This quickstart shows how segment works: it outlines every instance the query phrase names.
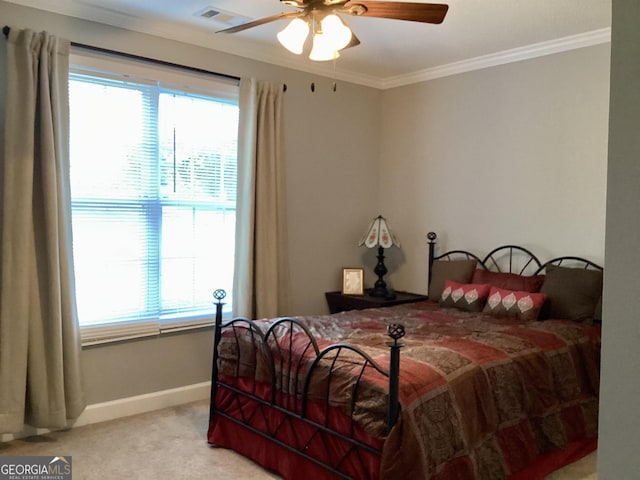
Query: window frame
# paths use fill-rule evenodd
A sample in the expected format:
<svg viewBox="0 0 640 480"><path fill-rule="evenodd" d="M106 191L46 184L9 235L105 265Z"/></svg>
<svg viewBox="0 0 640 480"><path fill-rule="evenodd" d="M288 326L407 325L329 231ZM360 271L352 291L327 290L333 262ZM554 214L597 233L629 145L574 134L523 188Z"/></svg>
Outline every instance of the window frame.
<svg viewBox="0 0 640 480"><path fill-rule="evenodd" d="M75 73L111 77L120 81L131 76L141 83L160 83L160 89L176 90L197 96L213 97L239 106L239 80L196 72L188 67L184 70L161 63L157 64L152 61L133 60L116 54L98 52L72 47L70 58L70 75ZM205 314L198 312L178 318L174 317L164 318L142 319L80 326L81 344L87 346L161 335L167 333L211 327L215 321L215 308L212 301L211 312ZM130 205L145 209L147 216L149 208L154 209L158 212L164 207L181 203L174 200L162 200L158 197L144 202L132 201ZM230 301L224 313L224 318L231 318ZM160 293L162 283L159 279L157 286ZM87 206L96 202L87 201ZM162 245L158 241L158 249ZM160 213L155 218L161 218Z"/></svg>

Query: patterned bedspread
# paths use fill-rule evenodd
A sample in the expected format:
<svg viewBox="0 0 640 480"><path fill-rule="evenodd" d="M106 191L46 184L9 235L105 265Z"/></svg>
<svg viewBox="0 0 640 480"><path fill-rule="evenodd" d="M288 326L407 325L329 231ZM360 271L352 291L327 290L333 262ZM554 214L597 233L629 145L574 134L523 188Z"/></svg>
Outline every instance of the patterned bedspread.
<svg viewBox="0 0 640 480"><path fill-rule="evenodd" d="M386 328L389 323L402 323L406 328L405 346L401 352L400 401L402 408L398 422L385 438L384 429L386 408L385 381L380 375L365 375L369 391L357 405L357 420L372 437L384 439L381 478L428 479L505 479L527 466L543 454L565 447L571 443L597 437L600 348L600 327L559 320L524 323L514 319L504 319L452 309L443 309L433 302L421 302L397 307L345 312L328 316L296 317L310 328L322 347L340 341L356 345L370 355L384 368L389 368ZM331 404L346 410L350 408L349 388L333 385ZM233 374L230 364L224 361L226 348L224 338L220 348L222 374ZM299 351L305 357L309 352Z"/></svg>

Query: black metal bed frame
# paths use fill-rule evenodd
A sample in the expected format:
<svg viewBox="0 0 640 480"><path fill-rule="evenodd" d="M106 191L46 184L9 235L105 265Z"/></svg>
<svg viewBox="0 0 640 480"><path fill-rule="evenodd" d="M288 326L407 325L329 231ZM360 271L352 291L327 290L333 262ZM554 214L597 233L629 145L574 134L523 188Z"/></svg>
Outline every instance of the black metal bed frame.
<svg viewBox="0 0 640 480"><path fill-rule="evenodd" d="M337 343L321 349L309 329L295 318L287 317L273 320L265 333L253 321L246 318L235 318L223 323L222 316L223 299L227 296L224 290L216 290L214 294L216 309L213 352L210 413L209 422L217 415L245 428L265 439L344 479L351 478L340 469L347 458L357 458L362 463L360 452L367 452L378 456L382 456L382 451L356 438L354 434L355 421L354 416L362 379L367 369L373 369L388 379L387 413L385 425L386 433L390 432L400 414L399 393L400 350L405 344L398 342L405 334L405 328L399 324L389 324L387 332L392 341L386 343L390 350L389 370L384 369L362 350L346 343ZM264 352L267 359L270 382L270 399L257 395L255 383L252 392L244 391L219 379L219 348L223 333L228 328L236 342L236 353L240 356L239 335L248 332L256 352L260 350ZM522 274L541 274L548 264L561 265L564 261L577 262L584 268L603 269L599 265L579 257L558 257L543 264L531 251L517 245L505 245L494 249L483 258L465 250L453 250L436 256L435 248L437 236L433 231L428 233L428 280L430 284L433 261L441 259L453 260L457 258L474 259L478 262L478 268L495 271ZM333 376L337 374L337 365L341 355L356 354L360 370L356 380L351 386L350 425L348 433L338 431L329 426L329 392ZM282 425L268 432L252 427L251 422L254 415L268 415L269 410L283 414L283 422L301 422L314 430L312 437L293 445L280 440L275 437ZM329 364L324 402L325 422L321 423L310 418L307 413L310 383L321 362ZM255 409L239 419L216 407L218 389L228 389L236 395L235 402L244 397L255 403ZM321 443L325 446L336 439L348 447L342 457L333 459L329 464L308 453L308 445L316 437L321 437ZM291 355L294 335L304 333L307 338L303 349L305 353L312 352L312 361L303 354L294 366ZM240 361L236 361L236 376L239 376ZM524 260L519 263L514 261L515 256ZM285 378L289 385L284 384Z"/></svg>
<svg viewBox="0 0 640 480"><path fill-rule="evenodd" d="M590 269L603 271L604 269L601 265L579 256L564 256L556 257L543 263L529 250L521 246L509 244L497 247L481 258L471 252L463 250L451 250L439 255L434 254L437 236L433 231L427 234L429 249L429 284L431 280L431 274L433 262L440 259L453 260L457 258L472 259L477 261L478 267L490 271L513 273L521 275L537 275L543 273L548 265L555 265L560 266L569 264L574 268ZM524 260L520 263L515 262L516 258Z"/></svg>
<svg viewBox="0 0 640 480"><path fill-rule="evenodd" d="M245 318L236 318L222 322L222 301L226 296L225 290L216 290L214 294L216 309L212 371L210 421L217 415L245 428L258 435L342 478L351 478L340 470L340 466L348 458L355 458L362 463L360 452L364 451L380 456L382 452L355 437L355 424L354 414L363 376L369 368L388 378L388 392L385 428L387 434L396 422L400 411L399 390L400 349L405 345L399 341L405 334L405 328L399 324L388 325L387 334L392 340L386 343L390 350L390 364L388 370L384 369L366 353L357 347L344 343L336 343L320 349L315 338L306 326L294 318L287 317L274 320L264 334L253 320ZM238 335L249 335L255 351L263 351L267 360L270 380L270 398L266 399L256 393L255 384L251 392L244 391L221 380L219 374L219 347L224 329L230 329L237 347L240 341ZM359 371L357 378L351 386L351 399L349 413L349 434L332 429L328 424L330 406L328 394L333 377L337 374L337 364L348 352L356 355ZM284 427L279 424L274 431L261 431L250 424L254 415L267 415L270 409L284 415L283 422L301 422L314 429L315 433L309 438L295 445L286 443L276 438L277 430ZM323 407L326 421L322 424L310 418L307 413L309 390L312 378L323 361L328 368L325 387L326 393ZM216 407L217 391L222 388L230 390L236 395L255 402L255 409L246 416L242 412L242 418L237 418ZM308 453L309 443L319 435L323 444L331 438L338 439L347 447L342 458L336 458L329 464ZM307 336L303 349L305 353L311 352L313 360L309 364L308 357L302 354L297 362L292 362L291 354L294 336L301 333ZM237 361L236 372L238 377L241 362ZM236 348L237 355L241 355L240 348ZM294 391L288 391L292 384Z"/></svg>
<svg viewBox="0 0 640 480"><path fill-rule="evenodd" d="M543 265L537 257L529 250L521 246L508 244L497 247L492 250L482 258L469 251L461 250L454 250L448 251L440 255L435 255L435 247L437 236L435 232L429 232L427 236L429 243L429 284L431 281L431 274L433 262L440 259L453 260L457 258L472 259L477 261L478 268L482 268L489 271L513 273L521 275L536 274L544 270L544 267L551 262L547 262ZM520 264L515 261L516 258L525 260ZM559 257L555 260L565 259L570 257ZM580 257L572 257L577 259Z"/></svg>
<svg viewBox="0 0 640 480"><path fill-rule="evenodd" d="M321 350L312 334L307 327L294 318L286 317L275 320L264 334L253 320L245 318L235 318L223 323L222 316L223 299L227 296L225 290L216 290L213 295L216 302L216 315L214 335L209 423L217 415L245 428L265 439L325 469L341 478L351 478L338 469L348 454L362 450L381 457L382 451L354 438L354 412L361 380L367 368L371 368L388 378L387 410L384 433L389 433L400 413L399 392L400 349L405 345L398 340L405 335L404 326L397 324L389 325L387 333L393 341L386 343L390 350L389 370L384 369L367 354L355 346L343 343L333 344ZM262 412L252 411L250 417L271 409L284 415L286 420L302 422L312 427L320 435L336 438L350 447L343 457L329 464L307 453L308 442L296 445L290 445L275 438L277 432L262 431L253 427L250 418L239 419L216 407L217 391L221 388L227 389L242 398L250 399ZM351 430L348 435L330 428L327 420L323 425L307 417L308 392L311 379L322 360L332 358L326 387L328 392L336 363L343 352L352 352L360 358L360 372L352 388L350 415ZM247 392L226 383L219 378L219 348L223 330L231 329L237 346L240 325L243 333L249 331L255 352L261 350L265 352L270 374L270 399L261 398L255 391ZM315 356L312 363L292 365L290 355L294 331L303 332L308 337L304 352L312 350ZM435 259L435 233L430 232L428 236L429 242L429 268ZM296 389L288 395L282 394L284 378L292 379ZM279 374L270 343L276 343L274 350L283 362L278 363L287 367L287 371ZM329 408L329 395L325 395L324 404L325 413ZM286 331L285 338L277 338L278 330ZM301 376L303 386L301 392L297 389ZM482 260L467 252L458 252L466 254ZM235 348L239 356L241 349Z"/></svg>

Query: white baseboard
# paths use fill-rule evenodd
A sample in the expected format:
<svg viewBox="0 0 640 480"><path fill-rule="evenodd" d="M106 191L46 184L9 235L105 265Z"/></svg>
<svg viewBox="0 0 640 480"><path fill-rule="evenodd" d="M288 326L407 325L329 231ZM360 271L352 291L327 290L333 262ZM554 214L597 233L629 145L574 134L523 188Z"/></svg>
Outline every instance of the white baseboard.
<svg viewBox="0 0 640 480"><path fill-rule="evenodd" d="M147 394L89 405L72 426L77 427L115 419L156 410L182 404L209 398L211 381Z"/></svg>
<svg viewBox="0 0 640 480"><path fill-rule="evenodd" d="M88 405L84 411L76 421L70 424L68 428L73 428L143 413L209 398L211 381L199 383L157 392L119 399L111 401ZM24 437L49 433L49 429L35 428L27 426L24 431L13 434L0 434L0 441L5 442Z"/></svg>

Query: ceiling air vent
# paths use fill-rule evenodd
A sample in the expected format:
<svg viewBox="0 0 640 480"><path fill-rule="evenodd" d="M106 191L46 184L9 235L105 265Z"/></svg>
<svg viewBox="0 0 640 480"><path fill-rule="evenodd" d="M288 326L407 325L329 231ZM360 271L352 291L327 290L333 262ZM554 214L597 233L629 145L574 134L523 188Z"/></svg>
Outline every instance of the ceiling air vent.
<svg viewBox="0 0 640 480"><path fill-rule="evenodd" d="M209 21L213 21L220 24L231 27L249 22L252 19L232 12L227 11L211 6L209 6L195 13L195 15Z"/></svg>

